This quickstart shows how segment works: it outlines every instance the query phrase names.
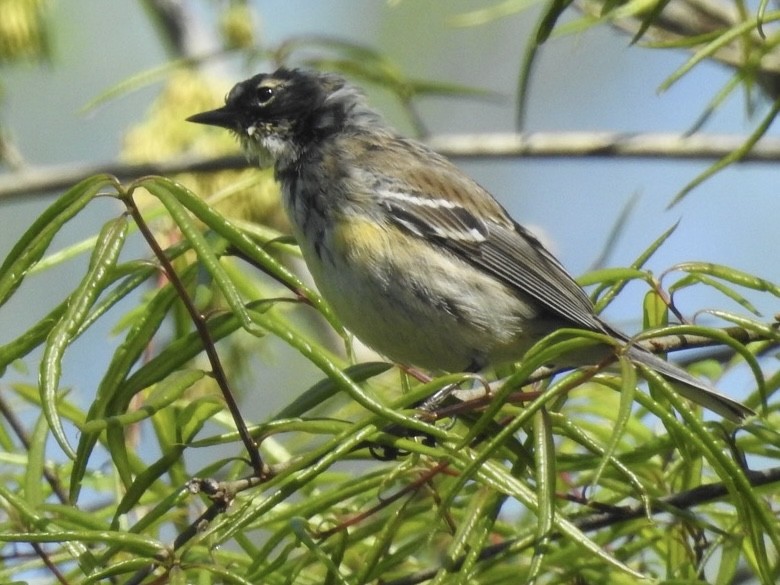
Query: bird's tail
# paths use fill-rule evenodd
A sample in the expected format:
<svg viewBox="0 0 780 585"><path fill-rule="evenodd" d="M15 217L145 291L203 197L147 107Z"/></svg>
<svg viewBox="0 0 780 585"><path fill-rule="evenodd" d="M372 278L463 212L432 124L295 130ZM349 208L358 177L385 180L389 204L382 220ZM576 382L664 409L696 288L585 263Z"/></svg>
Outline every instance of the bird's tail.
<svg viewBox="0 0 780 585"><path fill-rule="evenodd" d="M629 357L634 361L649 367L664 376L677 383L675 387L682 396L734 422L740 422L746 418L755 414L755 412L739 402L719 393L715 388L706 382L695 377L684 370L639 347L633 346L629 351Z"/></svg>

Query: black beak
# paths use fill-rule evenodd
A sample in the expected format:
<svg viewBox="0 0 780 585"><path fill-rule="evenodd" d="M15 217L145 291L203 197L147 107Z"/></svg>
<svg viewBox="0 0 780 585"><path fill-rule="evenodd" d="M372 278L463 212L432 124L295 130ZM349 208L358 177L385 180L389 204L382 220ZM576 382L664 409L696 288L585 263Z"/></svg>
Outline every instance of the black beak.
<svg viewBox="0 0 780 585"><path fill-rule="evenodd" d="M240 120L235 110L229 109L227 105L220 108L196 114L185 119L190 122L220 127L236 131L240 129Z"/></svg>

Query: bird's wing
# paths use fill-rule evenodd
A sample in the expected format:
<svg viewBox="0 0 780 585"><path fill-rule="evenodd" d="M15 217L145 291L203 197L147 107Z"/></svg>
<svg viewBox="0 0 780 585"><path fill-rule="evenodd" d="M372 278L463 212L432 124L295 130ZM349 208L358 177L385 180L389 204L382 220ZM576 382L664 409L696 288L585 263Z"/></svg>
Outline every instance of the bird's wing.
<svg viewBox="0 0 780 585"><path fill-rule="evenodd" d="M410 233L432 242L480 270L490 274L520 294L532 298L545 310L553 315L571 321L572 326L606 332L606 327L595 315L589 298L558 261L532 234L514 222L490 194L449 162L414 142L405 140L395 146L398 151L393 153L396 164L388 169L377 164L370 172L380 178L375 184L380 202L386 209L394 223Z"/></svg>

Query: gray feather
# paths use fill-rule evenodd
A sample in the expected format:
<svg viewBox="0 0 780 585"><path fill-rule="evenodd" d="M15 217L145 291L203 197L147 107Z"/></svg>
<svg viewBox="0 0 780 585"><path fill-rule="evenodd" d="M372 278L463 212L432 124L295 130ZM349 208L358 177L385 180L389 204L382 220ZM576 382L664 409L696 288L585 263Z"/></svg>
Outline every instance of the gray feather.
<svg viewBox="0 0 780 585"><path fill-rule="evenodd" d="M740 422L744 419L755 414L752 410L740 403L716 391L714 387L704 381L693 376L684 370L639 347L634 346L629 351L630 358L634 361L647 366L676 383L675 388L680 395L734 422Z"/></svg>

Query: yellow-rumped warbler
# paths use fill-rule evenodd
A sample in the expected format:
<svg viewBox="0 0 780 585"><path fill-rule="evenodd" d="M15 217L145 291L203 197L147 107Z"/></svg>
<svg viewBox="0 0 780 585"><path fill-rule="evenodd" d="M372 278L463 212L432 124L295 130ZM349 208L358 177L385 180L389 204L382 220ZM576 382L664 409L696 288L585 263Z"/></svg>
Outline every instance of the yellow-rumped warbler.
<svg viewBox="0 0 780 585"><path fill-rule="evenodd" d="M494 198L447 160L417 141L397 135L365 101L362 93L338 75L283 68L271 74L259 74L233 87L223 107L189 117L189 121L227 128L237 135L246 154L262 163L271 158L298 244L320 292L343 322L359 339L396 362L437 370L474 372L486 366L518 360L531 345L558 328L571 327L604 333L626 342L629 338L608 326L597 316L587 295L533 235L513 220ZM714 391L709 385L633 344L627 350L629 357L676 381L682 395L736 422L753 413L747 407ZM584 363L574 358L569 365Z"/></svg>

